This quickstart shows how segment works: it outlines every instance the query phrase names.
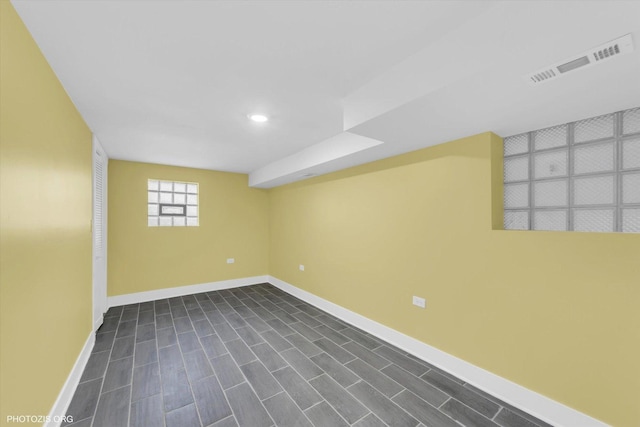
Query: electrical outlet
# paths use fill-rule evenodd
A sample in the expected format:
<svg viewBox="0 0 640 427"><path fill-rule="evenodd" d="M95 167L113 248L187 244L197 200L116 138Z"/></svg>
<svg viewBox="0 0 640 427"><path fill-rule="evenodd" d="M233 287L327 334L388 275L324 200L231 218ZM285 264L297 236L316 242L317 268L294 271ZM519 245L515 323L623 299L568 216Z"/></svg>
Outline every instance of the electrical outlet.
<svg viewBox="0 0 640 427"><path fill-rule="evenodd" d="M226 260L227 264L231 264L235 263L235 259L233 258L229 258Z"/></svg>
<svg viewBox="0 0 640 427"><path fill-rule="evenodd" d="M301 264L299 266L299 270L301 271L305 271L305 266Z"/></svg>
<svg viewBox="0 0 640 427"><path fill-rule="evenodd" d="M413 305L417 306L421 308L425 308L426 306L426 302L424 298L416 297L418 296L413 296Z"/></svg>

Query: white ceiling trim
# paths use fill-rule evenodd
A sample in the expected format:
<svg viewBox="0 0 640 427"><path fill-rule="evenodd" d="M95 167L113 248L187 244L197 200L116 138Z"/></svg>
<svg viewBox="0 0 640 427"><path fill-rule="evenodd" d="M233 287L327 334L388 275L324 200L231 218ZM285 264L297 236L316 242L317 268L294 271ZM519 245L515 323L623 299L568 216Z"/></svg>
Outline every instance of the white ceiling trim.
<svg viewBox="0 0 640 427"><path fill-rule="evenodd" d="M382 141L346 132L345 132L304 149L294 154L271 163L249 174L249 187L269 188L307 178L326 172L326 168L322 168L322 166L339 159L343 160L353 155L382 144Z"/></svg>

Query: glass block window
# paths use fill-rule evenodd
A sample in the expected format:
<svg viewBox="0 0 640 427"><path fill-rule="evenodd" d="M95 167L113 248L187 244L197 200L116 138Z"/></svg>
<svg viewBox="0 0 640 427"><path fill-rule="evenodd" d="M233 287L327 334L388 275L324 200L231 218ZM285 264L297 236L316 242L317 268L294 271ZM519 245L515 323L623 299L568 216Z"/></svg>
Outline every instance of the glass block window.
<svg viewBox="0 0 640 427"><path fill-rule="evenodd" d="M198 215L199 187L197 183L179 182L148 179L148 227L165 226L198 226L199 222Z"/></svg>
<svg viewBox="0 0 640 427"><path fill-rule="evenodd" d="M628 110L507 137L504 141L504 228L511 230L535 230L601 232L640 232L640 108Z"/></svg>

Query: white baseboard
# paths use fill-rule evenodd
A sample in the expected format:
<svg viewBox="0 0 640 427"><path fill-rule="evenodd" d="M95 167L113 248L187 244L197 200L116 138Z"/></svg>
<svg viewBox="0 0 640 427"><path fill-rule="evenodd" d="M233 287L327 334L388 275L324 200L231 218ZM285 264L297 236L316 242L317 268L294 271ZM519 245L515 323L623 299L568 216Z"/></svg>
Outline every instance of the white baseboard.
<svg viewBox="0 0 640 427"><path fill-rule="evenodd" d="M269 276L266 275L258 276L220 281L201 284L182 286L129 294L113 296L107 298L107 308L124 305L138 303L199 293L239 287L268 282Z"/></svg>
<svg viewBox="0 0 640 427"><path fill-rule="evenodd" d="M274 277L269 276L267 281L278 288L311 304L425 361L500 399L507 403L528 413L541 420L558 427L606 427L606 424L585 414L483 369L379 323L317 296Z"/></svg>
<svg viewBox="0 0 640 427"><path fill-rule="evenodd" d="M104 319L104 314L103 314L97 319L96 319L93 325L93 329L95 333L100 327L103 323Z"/></svg>
<svg viewBox="0 0 640 427"><path fill-rule="evenodd" d="M62 417L65 416L85 368L95 343L95 332L91 331L80 354L77 359L72 369L49 414L49 421L44 424L45 427L59 427L62 421Z"/></svg>

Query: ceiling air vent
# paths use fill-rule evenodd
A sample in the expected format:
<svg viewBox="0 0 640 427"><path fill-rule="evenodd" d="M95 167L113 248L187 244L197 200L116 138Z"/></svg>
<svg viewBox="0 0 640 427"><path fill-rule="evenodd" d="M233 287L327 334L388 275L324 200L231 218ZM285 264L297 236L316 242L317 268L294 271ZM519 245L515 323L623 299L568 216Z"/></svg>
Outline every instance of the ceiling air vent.
<svg viewBox="0 0 640 427"><path fill-rule="evenodd" d="M626 35L599 46L584 53L553 65L524 76L524 78L529 84L534 85L551 80L576 69L594 65L605 61L625 53L632 52L634 48L631 34Z"/></svg>

